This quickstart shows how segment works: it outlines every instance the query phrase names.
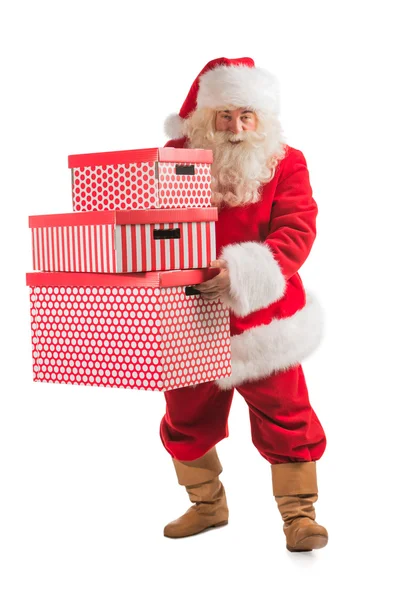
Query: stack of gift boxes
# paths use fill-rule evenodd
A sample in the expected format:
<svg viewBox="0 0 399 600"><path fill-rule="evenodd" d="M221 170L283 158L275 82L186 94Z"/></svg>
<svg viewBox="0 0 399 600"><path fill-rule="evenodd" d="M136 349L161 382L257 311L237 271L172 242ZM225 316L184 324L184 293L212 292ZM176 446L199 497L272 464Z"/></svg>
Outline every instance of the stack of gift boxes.
<svg viewBox="0 0 399 600"><path fill-rule="evenodd" d="M212 153L207 150L157 148L70 156L73 213L29 217L29 224L32 234L33 272L27 274L27 284L30 288L34 381L165 391L226 377L231 374L229 310L221 301L205 301L192 286L214 277L220 271L209 268L209 263L216 258L215 227L217 208L211 206L210 173Z"/></svg>

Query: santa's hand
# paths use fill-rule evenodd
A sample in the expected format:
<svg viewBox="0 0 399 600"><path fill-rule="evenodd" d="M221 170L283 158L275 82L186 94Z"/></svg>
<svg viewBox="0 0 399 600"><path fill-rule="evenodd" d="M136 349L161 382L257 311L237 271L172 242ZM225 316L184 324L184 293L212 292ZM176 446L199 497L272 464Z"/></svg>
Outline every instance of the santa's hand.
<svg viewBox="0 0 399 600"><path fill-rule="evenodd" d="M217 300L224 294L229 292L230 288L230 280L227 262L222 259L211 261L209 266L213 268L221 268L220 273L213 278L200 284L193 286L196 289L201 292L201 297L207 300Z"/></svg>

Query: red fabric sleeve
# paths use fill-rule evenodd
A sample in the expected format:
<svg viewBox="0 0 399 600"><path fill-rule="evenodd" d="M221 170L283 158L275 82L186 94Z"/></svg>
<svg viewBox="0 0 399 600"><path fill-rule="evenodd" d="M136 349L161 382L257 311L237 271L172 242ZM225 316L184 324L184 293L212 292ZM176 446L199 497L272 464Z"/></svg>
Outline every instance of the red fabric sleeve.
<svg viewBox="0 0 399 600"><path fill-rule="evenodd" d="M187 138L183 137L183 138L169 140L165 145L164 147L183 148L184 148L186 141Z"/></svg>
<svg viewBox="0 0 399 600"><path fill-rule="evenodd" d="M306 161L303 155L299 150L291 149L281 173L281 180L278 182L272 206L268 234L265 241L271 250L281 269L286 280L297 272L308 256L316 236L316 218L318 211L317 204L313 198Z"/></svg>

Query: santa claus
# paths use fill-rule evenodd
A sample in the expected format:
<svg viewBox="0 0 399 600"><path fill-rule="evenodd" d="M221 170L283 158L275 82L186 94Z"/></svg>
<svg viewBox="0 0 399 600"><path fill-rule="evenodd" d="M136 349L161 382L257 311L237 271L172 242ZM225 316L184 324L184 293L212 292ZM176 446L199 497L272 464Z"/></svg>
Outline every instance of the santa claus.
<svg viewBox="0 0 399 600"><path fill-rule="evenodd" d="M255 67L251 58L230 59L220 58L208 63L195 80L178 115L171 115L166 122L166 132L172 139L166 146L212 149L214 158L212 169L213 204L219 208L216 229L217 260L210 264L221 269L219 275L197 287L205 301L220 299L230 308L232 375L227 378L166 392L166 413L161 422L160 433L162 442L172 458L179 483L186 487L192 505L185 514L165 527L164 536L176 538L193 535L210 528L228 524L228 510L224 487L219 478L222 469L216 450L216 444L228 436L228 416L235 388L247 402L253 443L262 456L271 464L273 492L283 520L287 548L291 551L307 551L324 547L328 539L327 530L315 521L314 503L317 499L316 461L323 455L326 443L324 431L310 403L301 363L318 345L321 335L321 313L317 302L305 292L298 271L308 256L315 238L317 206L313 198L306 161L301 151L288 146L284 140L279 119L279 95L277 82L273 74Z"/></svg>

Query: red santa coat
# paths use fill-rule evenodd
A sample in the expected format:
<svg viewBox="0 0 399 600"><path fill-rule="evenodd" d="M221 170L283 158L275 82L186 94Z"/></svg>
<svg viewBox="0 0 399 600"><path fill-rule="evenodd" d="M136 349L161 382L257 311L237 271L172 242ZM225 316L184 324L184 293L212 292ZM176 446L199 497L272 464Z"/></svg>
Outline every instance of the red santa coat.
<svg viewBox="0 0 399 600"><path fill-rule="evenodd" d="M322 333L322 315L318 302L305 291L298 271L310 253L316 234L317 205L313 198L306 161L301 151L287 146L285 157L279 162L273 180L261 187L259 202L242 207L220 207L216 224L216 256L227 261L230 278L230 293L221 298L230 308L230 320L232 363L232 375L214 382L222 389L228 389L247 381L260 379L300 363L318 346ZM166 145L174 147L185 147L186 139L170 140Z"/></svg>

